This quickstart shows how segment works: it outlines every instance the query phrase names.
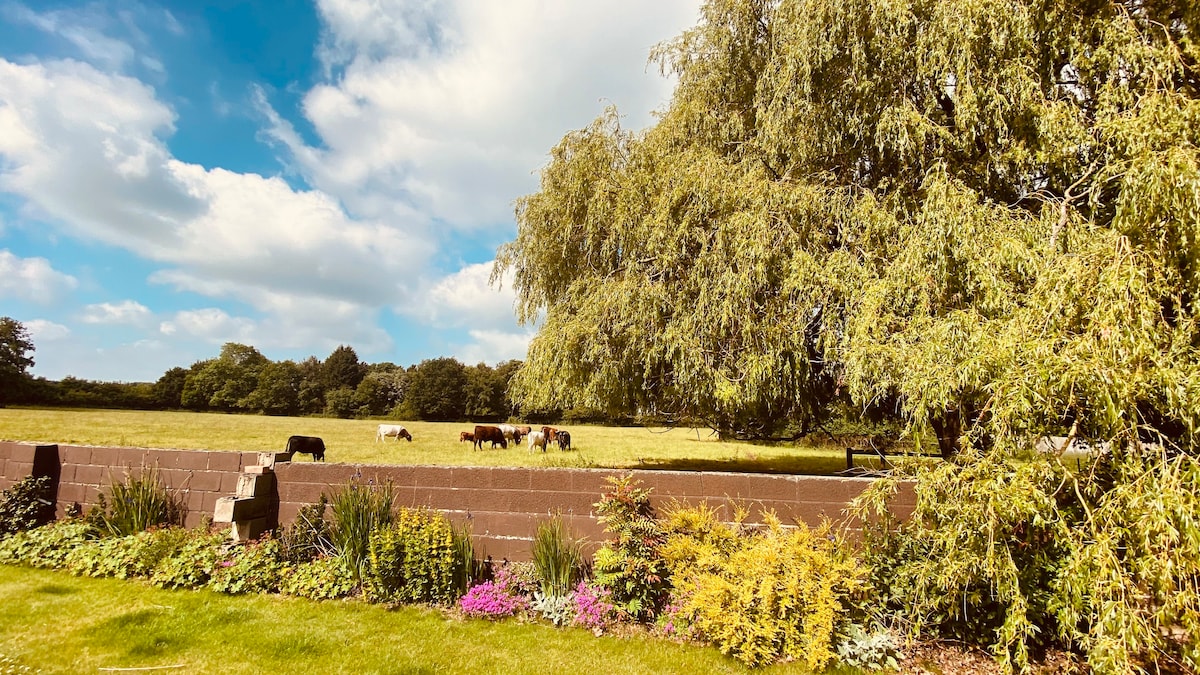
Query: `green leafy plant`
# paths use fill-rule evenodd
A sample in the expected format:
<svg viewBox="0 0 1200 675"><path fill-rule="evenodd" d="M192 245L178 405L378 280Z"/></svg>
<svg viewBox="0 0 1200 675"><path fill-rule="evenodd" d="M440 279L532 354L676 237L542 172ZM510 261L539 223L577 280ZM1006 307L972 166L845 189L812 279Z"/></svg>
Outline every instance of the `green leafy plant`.
<svg viewBox="0 0 1200 675"><path fill-rule="evenodd" d="M89 522L75 520L55 521L39 528L17 533L0 540L0 563L22 564L34 567L58 569L65 567L67 557L76 547L97 537L98 533Z"/></svg>
<svg viewBox="0 0 1200 675"><path fill-rule="evenodd" d="M163 485L156 469L151 468L138 475L126 475L124 481L115 481L110 485L107 497L98 502L95 517L112 536L130 535L155 527L177 525L182 525L185 511L181 498Z"/></svg>
<svg viewBox="0 0 1200 675"><path fill-rule="evenodd" d="M290 570L290 566L280 559L280 542L268 535L259 540L232 547L224 558L217 561L208 584L215 591L231 594L275 592L279 589L282 579Z"/></svg>
<svg viewBox="0 0 1200 675"><path fill-rule="evenodd" d="M66 568L73 573L81 576L126 578L149 577L160 562L180 549L194 535L188 530L177 527L153 529L122 537L110 537L86 541L69 552L65 560Z"/></svg>
<svg viewBox="0 0 1200 675"><path fill-rule="evenodd" d="M891 631L880 629L869 632L858 623L850 623L842 632L837 643L837 656L841 663L854 667L875 670L899 668L899 659L903 657L899 642Z"/></svg>
<svg viewBox="0 0 1200 675"><path fill-rule="evenodd" d="M370 537L376 531L387 527L393 522L393 489L390 481L380 485L366 484L353 480L330 498L331 514L329 537L335 551L342 557L356 582L361 582L369 560Z"/></svg>
<svg viewBox="0 0 1200 675"><path fill-rule="evenodd" d="M581 567L583 559L581 543L571 537L560 515L556 515L548 520L538 523L532 545L532 558L541 579L541 593L545 596L566 597L581 576Z"/></svg>
<svg viewBox="0 0 1200 675"><path fill-rule="evenodd" d="M280 590L283 594L315 600L327 600L348 597L354 594L357 587L350 570L346 568L345 560L339 556L324 556L295 566L281 579Z"/></svg>
<svg viewBox="0 0 1200 675"><path fill-rule="evenodd" d="M573 597L570 593L564 594L546 594L541 591L536 591L529 607L557 626L564 626L572 624L576 615L576 608Z"/></svg>
<svg viewBox="0 0 1200 675"><path fill-rule="evenodd" d="M371 534L369 542L369 564L365 568L363 583L367 596L374 601L415 603L420 602L449 605L457 599L458 580L463 576L459 568L463 563L460 549L455 542L455 533L448 519L436 512L426 509L400 508L390 526L375 529Z"/></svg>
<svg viewBox="0 0 1200 675"><path fill-rule="evenodd" d="M1017 462L992 453L967 455L960 464L948 464L917 477L915 510L905 523L888 522L882 509L896 488L894 481L881 481L864 493L854 511L864 520L879 519L879 526L868 532L867 557L882 608L912 634L948 635L988 647L1002 660L1023 669L1041 647L1055 645L1083 652L1096 673L1120 673L1182 663L1193 669L1200 663L1200 625L1200 532L1193 523L1200 510L1200 462L1184 454L1172 458L1125 449L1078 473L1053 457Z"/></svg>
<svg viewBox="0 0 1200 675"><path fill-rule="evenodd" d="M654 515L649 498L650 490L638 487L641 483L629 475L621 477L608 477L609 489L595 506L599 517L611 539L605 541L593 558L594 583L610 591L612 604L636 619L643 620L653 618L665 600L670 587L669 572L659 550L666 538Z"/></svg>
<svg viewBox="0 0 1200 675"><path fill-rule="evenodd" d="M32 529L54 519L54 505L50 498L50 478L46 476L36 477L30 476L18 481L0 493L0 538L14 533Z"/></svg>
<svg viewBox="0 0 1200 675"><path fill-rule="evenodd" d="M208 532L189 530L189 537L180 548L160 561L150 576L151 583L161 588L200 588L208 583L219 560L223 558L223 547L228 543L229 535L227 531L219 532Z"/></svg>

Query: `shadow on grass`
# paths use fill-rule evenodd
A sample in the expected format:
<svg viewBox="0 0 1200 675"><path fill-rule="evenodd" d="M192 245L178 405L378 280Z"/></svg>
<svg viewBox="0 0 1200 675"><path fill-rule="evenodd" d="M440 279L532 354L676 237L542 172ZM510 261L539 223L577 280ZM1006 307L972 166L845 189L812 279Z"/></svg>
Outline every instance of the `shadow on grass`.
<svg viewBox="0 0 1200 675"><path fill-rule="evenodd" d="M820 457L784 456L765 458L743 457L734 457L723 459L663 458L646 459L629 468L653 470L688 471L718 471L740 473L754 473L823 476L832 476L845 469L844 459Z"/></svg>

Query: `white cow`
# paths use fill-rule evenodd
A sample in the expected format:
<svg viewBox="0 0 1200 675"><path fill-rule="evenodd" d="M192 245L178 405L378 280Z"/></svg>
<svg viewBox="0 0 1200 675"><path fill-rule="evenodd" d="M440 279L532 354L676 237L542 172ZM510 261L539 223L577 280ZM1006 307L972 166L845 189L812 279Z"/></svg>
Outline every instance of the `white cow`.
<svg viewBox="0 0 1200 675"><path fill-rule="evenodd" d="M382 441L385 437L394 436L398 442L401 437L405 438L411 442L412 438L411 434L402 425L386 424L380 424L377 429L376 442Z"/></svg>
<svg viewBox="0 0 1200 675"><path fill-rule="evenodd" d="M543 452L545 452L547 443L545 434L539 431L533 431L528 436L528 446L529 452L533 452L535 447L540 447Z"/></svg>
<svg viewBox="0 0 1200 675"><path fill-rule="evenodd" d="M519 443L524 432L521 431L518 427L507 424L500 424L498 427L506 439L514 441L515 443Z"/></svg>

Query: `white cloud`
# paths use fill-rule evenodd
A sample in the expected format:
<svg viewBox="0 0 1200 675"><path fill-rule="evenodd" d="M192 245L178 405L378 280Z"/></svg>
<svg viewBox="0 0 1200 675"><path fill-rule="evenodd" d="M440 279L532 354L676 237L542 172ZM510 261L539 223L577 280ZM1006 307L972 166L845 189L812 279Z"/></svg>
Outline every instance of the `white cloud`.
<svg viewBox="0 0 1200 675"><path fill-rule="evenodd" d="M54 270L47 259L41 258L20 258L8 250L0 250L0 297L13 297L37 303L48 304L54 301L62 294L76 287L78 283L74 277Z"/></svg>
<svg viewBox="0 0 1200 675"><path fill-rule="evenodd" d="M221 309L207 308L208 309L181 311L175 314L173 319L160 323L160 333L170 336L179 335L201 339L217 343L228 341L249 342L255 325L252 320L231 316Z"/></svg>
<svg viewBox="0 0 1200 675"><path fill-rule="evenodd" d="M102 8L95 5L86 7L60 10L38 13L21 4L9 3L3 6L3 14L12 21L29 25L45 33L57 36L74 46L84 58L107 68L120 69L134 58L135 50L127 43L105 35L101 28L110 22L110 15Z"/></svg>
<svg viewBox="0 0 1200 675"><path fill-rule="evenodd" d="M398 308L401 313L416 317L434 325L446 327L461 326L511 326L513 322L515 296L510 279L505 278L499 288L489 283L493 262L469 265L457 272L443 278L415 295L413 304Z"/></svg>
<svg viewBox="0 0 1200 675"><path fill-rule="evenodd" d="M270 122L270 135L288 148L298 169L311 183L366 217L382 217L415 209L432 221L466 232L510 221L513 199L537 187L534 172L544 164L548 151L567 130L584 126L611 100L640 126L648 122L650 110L664 106L672 83L645 69L649 48L695 22L698 13L696 0L674 0L651 3L623 0L606 3L547 3L536 0L453 0L414 3L408 0L321 0L318 6L327 32L325 43L332 61L347 63L339 78L312 88L304 98L304 114L320 136L321 146L306 145L290 125L259 101Z"/></svg>
<svg viewBox="0 0 1200 675"><path fill-rule="evenodd" d="M23 324L27 329L35 345L41 342L62 340L68 336L71 332L69 328L63 325L48 320L38 319L35 319L24 322Z"/></svg>
<svg viewBox="0 0 1200 675"><path fill-rule="evenodd" d="M121 324L144 325L152 318L152 313L147 307L133 300L126 300L119 303L104 303L92 304L85 307L81 319L84 323L95 324Z"/></svg>
<svg viewBox="0 0 1200 675"><path fill-rule="evenodd" d="M161 83L167 77L139 25L156 35L188 33L170 12L133 5L111 17L96 16L99 6L39 14L9 2L17 20L68 41L85 62L0 60L0 192L15 195L27 221L52 223L66 236L121 248L157 266L149 281L212 299L211 306L156 317L124 303L93 305L81 313L92 322L159 323L160 332L147 339L170 345L240 342L317 354L348 343L365 355L392 349L392 337L379 326L382 308L405 316L409 333L470 329L471 344L447 347L466 361L523 358L530 335L515 326L511 282L498 291L487 284L491 262L444 271L447 260L479 259L478 249L512 236L512 200L535 189L550 149L568 130L583 127L609 103L616 103L634 129L650 122L650 111L666 104L672 84L644 65L650 47L695 23L699 1L548 3L537 0L317 0L324 31L318 51L331 76L304 93L301 109L273 109L265 89L251 92L266 121L263 137L285 149L291 177L301 177L308 187L296 188L281 179L182 162L166 146L179 118L150 85L120 72L140 72ZM46 265L40 273L58 293L74 287L77 282ZM213 85L207 90L219 114L229 85ZM91 343L82 341L73 358L96 360ZM474 239L470 253L448 247L467 238ZM17 291L0 279L0 296ZM109 354L137 352L129 343ZM424 343L443 344L440 334Z"/></svg>
<svg viewBox="0 0 1200 675"><path fill-rule="evenodd" d="M466 364L473 364L481 362L494 364L502 361L515 359L524 360L528 350L528 346L534 335L533 331L519 332L509 332L490 330L470 330L469 334L474 342L455 348L454 355L458 360Z"/></svg>
<svg viewBox="0 0 1200 675"><path fill-rule="evenodd" d="M377 331L363 327L375 308L401 302L423 273L434 246L423 235L392 224L350 218L333 197L318 191L296 191L278 178L206 168L173 159L160 137L173 131L174 113L155 98L153 90L135 79L104 74L88 65L75 62L23 65L0 60L0 157L0 189L24 197L27 208L51 217L81 237L101 241L169 266L153 276L153 280L218 298L240 300L267 314L314 306L323 312L302 312L310 322L302 325L294 314L269 317L295 335L361 336L376 345L387 342ZM219 321L216 325L233 340L255 331ZM331 328L328 316L351 316L346 325Z"/></svg>

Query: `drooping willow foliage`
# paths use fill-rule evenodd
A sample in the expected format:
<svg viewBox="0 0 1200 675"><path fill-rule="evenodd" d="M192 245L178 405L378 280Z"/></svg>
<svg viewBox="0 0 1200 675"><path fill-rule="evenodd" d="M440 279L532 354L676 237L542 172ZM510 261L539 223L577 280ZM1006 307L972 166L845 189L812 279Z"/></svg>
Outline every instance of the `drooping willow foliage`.
<svg viewBox="0 0 1200 675"><path fill-rule="evenodd" d="M513 389L525 407L590 407L613 411L688 415L740 434L769 435L787 424L812 425L839 399L861 408L885 403L902 415L918 442L1016 447L1032 434L1075 428L1077 436L1098 440L1158 437L1191 452L1200 416L1197 304L1200 293L1200 42L1200 5L1190 0L709 0L698 25L657 48L652 57L679 80L672 100L651 129L624 130L614 109L561 139L542 173L540 190L517 202L518 237L499 251L496 272L513 271L523 319L545 318Z"/></svg>
<svg viewBox="0 0 1200 675"><path fill-rule="evenodd" d="M915 515L887 536L894 565L879 567L892 616L917 632L960 631L1020 668L1047 642L1079 649L1099 673L1200 666L1200 323L1200 4L1192 0L708 0L699 25L655 49L652 57L679 80L673 98L651 129L627 131L614 109L561 139L542 173L540 189L517 202L518 236L498 252L496 273L513 272L522 319L544 322L512 387L516 399L529 408L583 407L690 417L741 435L768 436L789 425L811 429L834 404L896 411L913 440L959 458L919 478ZM1110 455L1081 471L1052 457L1016 462L1046 432L1108 444ZM882 508L887 486L878 486L873 508Z"/></svg>

